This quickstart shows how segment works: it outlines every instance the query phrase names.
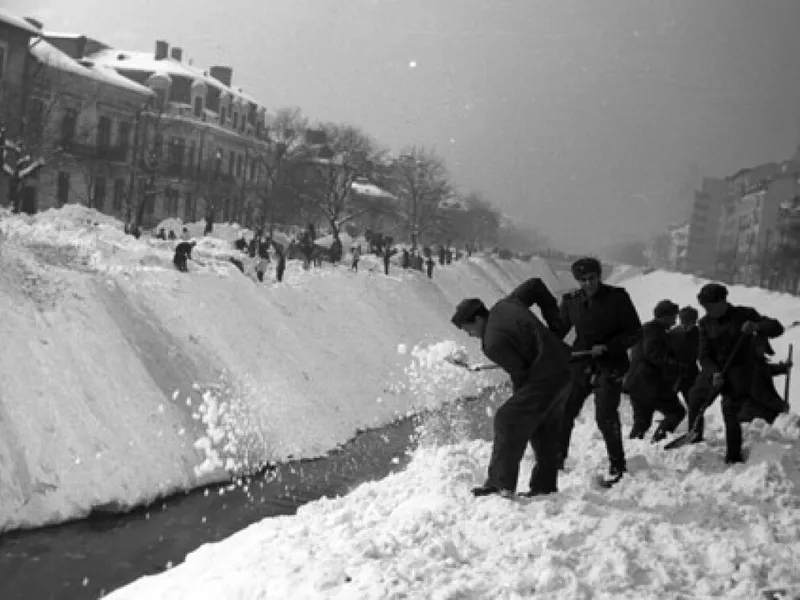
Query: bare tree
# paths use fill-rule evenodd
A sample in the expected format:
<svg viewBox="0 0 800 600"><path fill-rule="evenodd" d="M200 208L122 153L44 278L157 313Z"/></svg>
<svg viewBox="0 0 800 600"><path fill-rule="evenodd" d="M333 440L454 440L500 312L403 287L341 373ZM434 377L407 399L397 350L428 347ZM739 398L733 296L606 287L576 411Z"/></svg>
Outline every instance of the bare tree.
<svg viewBox="0 0 800 600"><path fill-rule="evenodd" d="M292 186L298 199L303 203L306 210L324 217L329 225L334 238L338 241L341 227L347 223L378 208L387 198L356 193L353 189L354 184L360 181L368 182L379 173L386 153L376 143L359 129L349 125L324 124L319 128L319 140L311 139L311 147L307 149L307 156L296 162L293 169ZM313 141L325 142L323 147L314 147Z"/></svg>
<svg viewBox="0 0 800 600"><path fill-rule="evenodd" d="M474 247L480 244L493 244L497 242L498 234L500 228L501 214L477 192L470 192L455 200L448 202L442 209L442 230L451 240L468 244Z"/></svg>
<svg viewBox="0 0 800 600"><path fill-rule="evenodd" d="M286 222L299 215L300 201L292 187L292 177L293 169L310 158L309 146L306 141L308 122L299 108L285 108L278 110L269 127L266 143L258 145L248 152L248 161L256 171L256 176L245 191L253 192L257 200L255 220L257 227L264 228L269 224L270 232L278 221Z"/></svg>
<svg viewBox="0 0 800 600"><path fill-rule="evenodd" d="M411 238L412 250L416 250L419 237L427 233L441 229L442 205L453 193L444 161L432 151L422 147L415 146L405 149L392 163L387 185L397 198L396 210L404 226L404 233Z"/></svg>

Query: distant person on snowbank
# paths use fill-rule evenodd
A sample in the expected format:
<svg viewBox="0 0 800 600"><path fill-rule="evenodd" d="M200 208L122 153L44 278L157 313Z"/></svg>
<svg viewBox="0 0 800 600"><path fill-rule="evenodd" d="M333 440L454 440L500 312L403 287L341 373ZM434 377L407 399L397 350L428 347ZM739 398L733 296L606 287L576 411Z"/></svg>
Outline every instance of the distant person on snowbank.
<svg viewBox="0 0 800 600"><path fill-rule="evenodd" d="M277 282L282 282L286 266L286 254L282 246L276 242L273 242L273 246L275 250L276 258L276 278Z"/></svg>
<svg viewBox="0 0 800 600"><path fill-rule="evenodd" d="M537 496L556 492L560 449L560 434L570 377L568 347L531 312L525 302L514 296L517 290L488 309L479 298L464 299L457 307L451 321L456 327L481 340L483 352L489 359L510 375L514 394L495 412L493 449L486 482L471 491L476 496L495 494L510 496L516 492L520 463L528 443L532 446L536 461L525 496ZM528 293L535 287L529 284L523 291Z"/></svg>
<svg viewBox="0 0 800 600"><path fill-rule="evenodd" d="M192 258L191 255L192 251L196 245L195 240L190 242L182 242L177 244L173 260L174 265L180 272L188 272L187 261Z"/></svg>

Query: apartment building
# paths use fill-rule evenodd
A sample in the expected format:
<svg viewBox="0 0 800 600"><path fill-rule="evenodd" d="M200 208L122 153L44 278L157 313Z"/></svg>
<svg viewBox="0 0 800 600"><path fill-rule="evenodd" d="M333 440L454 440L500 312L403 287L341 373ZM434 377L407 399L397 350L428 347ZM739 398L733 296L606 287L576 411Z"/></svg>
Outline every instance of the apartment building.
<svg viewBox="0 0 800 600"><path fill-rule="evenodd" d="M704 178L700 189L696 191L689 223L683 267L688 271L699 275L712 276L716 268L717 256L717 243L723 204L729 193L729 182L723 179Z"/></svg>
<svg viewBox="0 0 800 600"><path fill-rule="evenodd" d="M146 213L151 222L172 216L193 220L211 213L218 219L249 221L257 204L255 190L271 148L266 107L234 84L232 67L219 65L203 70L184 60L182 47L171 47L166 41L158 40L153 52L135 52L105 47L88 49L87 59L151 90L155 96L153 104L141 117L137 134L140 153L134 165L139 193L149 194Z"/></svg>

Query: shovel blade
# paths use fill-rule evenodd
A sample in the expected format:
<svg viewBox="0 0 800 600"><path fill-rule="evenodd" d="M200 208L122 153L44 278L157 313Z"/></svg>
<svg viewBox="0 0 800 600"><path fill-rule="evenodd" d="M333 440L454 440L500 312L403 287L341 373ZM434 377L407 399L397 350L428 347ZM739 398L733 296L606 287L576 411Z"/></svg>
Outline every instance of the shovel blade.
<svg viewBox="0 0 800 600"><path fill-rule="evenodd" d="M693 431L690 431L674 439L664 446L665 449L668 450L679 448L686 446L695 442L699 437L697 433Z"/></svg>

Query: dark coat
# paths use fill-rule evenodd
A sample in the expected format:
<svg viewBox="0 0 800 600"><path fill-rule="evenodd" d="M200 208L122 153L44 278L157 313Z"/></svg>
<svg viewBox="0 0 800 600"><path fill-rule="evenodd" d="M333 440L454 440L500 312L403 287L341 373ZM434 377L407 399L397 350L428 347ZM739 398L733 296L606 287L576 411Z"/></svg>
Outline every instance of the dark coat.
<svg viewBox="0 0 800 600"><path fill-rule="evenodd" d="M699 346L699 330L696 325L689 328L688 329L680 325L669 332L670 345L673 353L678 363L678 385L679 389L689 386L695 381L699 372L698 362Z"/></svg>
<svg viewBox="0 0 800 600"><path fill-rule="evenodd" d="M763 316L751 307L731 305L722 317L715 319L707 315L698 321L699 335L699 360L702 370L713 373L721 372L738 340L742 335L741 330L744 323L750 320L758 325L758 336L747 337L731 360L730 367L723 390L723 394L739 394L747 396L751 393L754 372L760 360L756 350L764 344L758 338L774 338L783 334L784 329L779 321Z"/></svg>
<svg viewBox="0 0 800 600"><path fill-rule="evenodd" d="M633 397L644 399L655 398L665 395L673 395L678 375L678 361L670 345L670 340L668 331L664 325L654 320L643 325L641 338L634 346L631 353L631 366L625 381L625 391Z"/></svg>
<svg viewBox="0 0 800 600"><path fill-rule="evenodd" d="M515 392L527 386L556 390L563 386L568 381L570 371L568 347L532 313L524 303L510 296L499 301L490 309L482 341L483 353L493 362L506 371L509 375Z"/></svg>
<svg viewBox="0 0 800 600"><path fill-rule="evenodd" d="M699 333L699 343L698 358L703 370L708 370L712 372L720 372L725 364L738 339L742 335L741 330L744 323L750 321L757 323L759 336L767 338L775 338L783 334L784 329L780 322L774 319L762 316L754 309L750 307L731 305L723 316L718 319L714 319L707 315L701 318L698 323ZM731 361L731 367L738 367L751 365L754 359L756 346L753 339L746 340Z"/></svg>
<svg viewBox="0 0 800 600"><path fill-rule="evenodd" d="M577 351L589 350L596 345L606 345L607 352L595 360L599 369L611 369L622 372L629 368L628 350L639 340L641 324L638 314L626 290L616 286L601 284L597 294L591 299L581 290L568 293L563 296L560 311L562 325L558 335L563 339L574 326L577 335L572 350Z"/></svg>
<svg viewBox="0 0 800 600"><path fill-rule="evenodd" d="M525 307L530 308L535 305L539 308L544 319L549 329L558 334L563 328L563 324L557 302L555 298L544 283L540 278L532 278L527 280L518 286L507 296L522 303Z"/></svg>

